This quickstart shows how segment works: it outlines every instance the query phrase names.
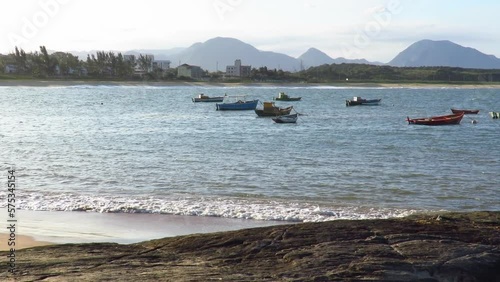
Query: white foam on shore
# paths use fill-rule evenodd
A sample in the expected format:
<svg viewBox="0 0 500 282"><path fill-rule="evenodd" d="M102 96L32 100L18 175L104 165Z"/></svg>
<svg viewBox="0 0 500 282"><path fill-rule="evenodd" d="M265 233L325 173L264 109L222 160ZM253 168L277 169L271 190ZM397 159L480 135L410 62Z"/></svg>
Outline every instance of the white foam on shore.
<svg viewBox="0 0 500 282"><path fill-rule="evenodd" d="M42 211L88 211L102 213L143 213L214 217L271 221L302 222L319 222L342 219L380 219L396 217L403 217L416 212L415 210L388 208L382 208L355 206L333 206L319 205L315 203L240 198L198 197L191 196L177 197L154 196L148 197L139 197L104 195L100 196L86 195L56 194L45 194L34 192L25 195L17 200L17 208L25 210ZM6 202L2 197L0 195L0 202Z"/></svg>

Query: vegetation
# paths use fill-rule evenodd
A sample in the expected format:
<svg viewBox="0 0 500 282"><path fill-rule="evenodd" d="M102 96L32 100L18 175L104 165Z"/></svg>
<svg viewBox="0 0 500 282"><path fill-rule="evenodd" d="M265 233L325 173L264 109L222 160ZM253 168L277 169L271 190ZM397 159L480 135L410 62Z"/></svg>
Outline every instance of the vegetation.
<svg viewBox="0 0 500 282"><path fill-rule="evenodd" d="M347 81L352 82L394 82L392 83L405 82L438 83L473 83L500 82L500 70L472 69L467 69L452 67L399 67L383 66L360 64L334 64L315 67L299 72L298 76L309 82L343 82Z"/></svg>
<svg viewBox="0 0 500 282"><path fill-rule="evenodd" d="M45 46L40 46L40 51L28 53L16 47L14 52L7 55L0 55L0 78L7 79L49 78L62 79L71 79L76 78L90 80L131 80L196 81L191 78L182 77L178 78L176 69L163 70L155 66L152 56L142 54L137 57L101 51L88 55L86 60L81 60L77 57L69 53L57 52L49 54ZM218 72L206 72L202 80L212 82L259 82L282 83L293 82L316 83L454 83L472 84L500 82L500 70L468 69L449 67L397 67L361 64L325 64L295 73L264 67L252 69L249 77L225 77L224 73Z"/></svg>

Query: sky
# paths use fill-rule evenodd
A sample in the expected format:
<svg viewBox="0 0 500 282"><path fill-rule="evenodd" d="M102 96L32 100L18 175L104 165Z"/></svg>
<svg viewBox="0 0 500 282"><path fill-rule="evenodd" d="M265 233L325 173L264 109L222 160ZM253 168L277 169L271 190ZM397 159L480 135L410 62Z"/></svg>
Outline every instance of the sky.
<svg viewBox="0 0 500 282"><path fill-rule="evenodd" d="M261 50L279 52L296 58L313 46L333 58L364 59L386 63L411 44L422 39L449 40L461 45L474 48L484 53L500 57L500 20L497 14L500 9L500 1L494 0L461 1L441 0L254 0L25 0L0 0L0 53L6 54L14 51L15 45L29 52L39 50L39 46L44 45L50 50L65 51L79 51L102 50L124 51L136 49L169 49L179 47L188 47L197 42L203 42L214 37L233 37L252 45Z"/></svg>

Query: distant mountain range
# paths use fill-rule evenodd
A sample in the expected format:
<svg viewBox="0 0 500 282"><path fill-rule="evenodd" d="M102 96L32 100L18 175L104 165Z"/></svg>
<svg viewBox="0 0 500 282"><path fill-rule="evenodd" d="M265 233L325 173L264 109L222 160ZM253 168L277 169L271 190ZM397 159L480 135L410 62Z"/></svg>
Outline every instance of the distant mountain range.
<svg viewBox="0 0 500 282"><path fill-rule="evenodd" d="M154 50L148 49L127 51L123 54L153 54L155 59L170 60L173 68L183 64L197 65L208 71L225 71L227 65L234 65L235 59L241 59L243 65L250 65L254 68L264 67L280 69L293 72L325 64L337 64L346 63L380 65L385 65L379 62L370 62L364 59L346 59L341 57L334 59L316 48L311 48L297 58L276 52L262 51L249 44L233 38L216 37L201 43L196 43L187 48L177 48L161 50ZM464 47L449 41L442 41L422 40L410 45L386 65L402 67L437 66L444 66L468 68L493 69L500 69L500 60L494 56L482 53L475 49ZM70 52L86 61L87 54L92 52Z"/></svg>

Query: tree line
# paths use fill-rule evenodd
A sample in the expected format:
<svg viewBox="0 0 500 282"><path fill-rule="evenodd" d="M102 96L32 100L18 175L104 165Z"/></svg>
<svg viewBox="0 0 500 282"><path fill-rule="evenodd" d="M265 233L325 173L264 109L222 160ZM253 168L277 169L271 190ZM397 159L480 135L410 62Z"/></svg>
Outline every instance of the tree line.
<svg viewBox="0 0 500 282"><path fill-rule="evenodd" d="M500 70L470 69L451 67L395 67L383 65L353 64L343 64L322 65L298 72L291 72L263 67L252 69L249 77L243 78L228 78L219 72L213 73L205 72L205 80L219 82L229 81L283 82L329 83L346 82L403 82L446 83L475 83L500 82ZM40 50L28 53L21 48L15 47L15 51L7 55L0 56L0 70L6 70L5 66L14 66L14 73L38 78L43 77L70 77L81 76L93 78L130 79L181 79L176 77L175 68L166 72L154 67L152 56L144 55L126 57L121 53L101 51L87 55L86 60L81 60L70 53L60 52L49 54L45 46L40 46Z"/></svg>
<svg viewBox="0 0 500 282"><path fill-rule="evenodd" d="M40 46L40 51L27 53L23 49L16 46L15 51L7 55L0 57L0 66L3 72L6 66L13 66L12 72L16 74L38 77L48 77L85 76L105 78L132 78L136 71L136 67L145 74L158 72L153 67L152 57L141 54L136 58L129 59L125 59L122 53L99 51L94 54L89 54L85 61L70 53L60 52L49 54L45 46Z"/></svg>

